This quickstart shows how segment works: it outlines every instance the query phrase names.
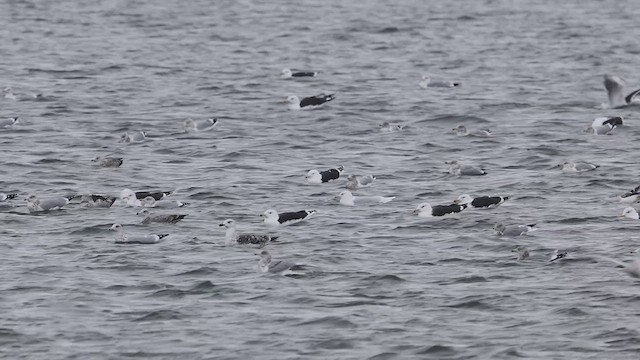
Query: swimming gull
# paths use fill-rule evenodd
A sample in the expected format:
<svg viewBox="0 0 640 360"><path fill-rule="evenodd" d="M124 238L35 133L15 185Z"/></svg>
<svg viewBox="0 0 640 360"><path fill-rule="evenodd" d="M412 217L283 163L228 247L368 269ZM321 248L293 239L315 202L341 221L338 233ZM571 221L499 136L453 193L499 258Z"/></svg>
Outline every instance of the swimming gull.
<svg viewBox="0 0 640 360"><path fill-rule="evenodd" d="M16 94L13 89L14 88L9 87L5 87L3 90L3 96L4 98L14 100L40 99L44 96L41 94L34 94L30 95L20 94Z"/></svg>
<svg viewBox="0 0 640 360"><path fill-rule="evenodd" d="M116 244L154 244L159 242L163 238L170 234L161 234L129 235L125 233L122 225L116 223L108 230L112 231L116 231Z"/></svg>
<svg viewBox="0 0 640 360"><path fill-rule="evenodd" d="M517 254L517 260L524 260L529 258L530 254L530 252L528 248L524 246L517 246L511 250L513 251L511 252L516 252Z"/></svg>
<svg viewBox="0 0 640 360"><path fill-rule="evenodd" d="M267 234L242 234L237 231L235 221L231 219L226 219L223 223L219 224L220 227L224 227L227 229L225 235L225 245L229 246L237 244L246 245L257 245L261 247L266 245L269 241L274 241L279 237L275 236L271 236Z"/></svg>
<svg viewBox="0 0 640 360"><path fill-rule="evenodd" d="M469 165L463 164L456 160L451 161L444 163L449 165L448 171L451 175L466 176L480 176L488 174L484 169L482 169Z"/></svg>
<svg viewBox="0 0 640 360"><path fill-rule="evenodd" d="M609 106L612 108L620 107L636 103L640 103L640 88L626 95L625 94L625 88L626 84L624 80L617 76L604 75L604 85L608 95L609 102Z"/></svg>
<svg viewBox="0 0 640 360"><path fill-rule="evenodd" d="M274 260L268 250L263 250L260 254L261 259L259 260L258 267L261 272L279 273L283 273L289 271L293 271L304 270L305 266L301 264L297 264L292 262L280 260Z"/></svg>
<svg viewBox="0 0 640 360"><path fill-rule="evenodd" d="M491 131L487 129L475 129L471 130L467 129L467 127L463 125L459 125L452 129L455 134L459 136L485 137L489 137L492 136Z"/></svg>
<svg viewBox="0 0 640 360"><path fill-rule="evenodd" d="M299 77L314 77L318 75L318 72L310 71L300 71L292 72L292 70L288 68L284 68L281 72L281 76L284 78Z"/></svg>
<svg viewBox="0 0 640 360"><path fill-rule="evenodd" d="M102 167L106 167L115 168L120 167L123 163L123 158L103 157L98 156L91 160L96 165Z"/></svg>
<svg viewBox="0 0 640 360"><path fill-rule="evenodd" d="M554 250L554 252L551 257L549 261L550 262L552 262L561 259L566 259L568 254L568 252L566 251L561 252L558 250Z"/></svg>
<svg viewBox="0 0 640 360"><path fill-rule="evenodd" d="M143 224L158 223L164 223L175 224L183 219L188 215L184 214L169 214L155 215L151 215L149 210L145 208L136 213L139 216L145 216L141 223Z"/></svg>
<svg viewBox="0 0 640 360"><path fill-rule="evenodd" d="M536 224L520 225L505 225L501 223L497 223L493 228L496 232L496 235L501 236L519 236L527 234L529 232L533 231Z"/></svg>
<svg viewBox="0 0 640 360"><path fill-rule="evenodd" d="M138 131L131 134L127 133L122 134L121 139L120 137L119 143L137 143L144 142L146 138L147 133L143 131Z"/></svg>
<svg viewBox="0 0 640 360"><path fill-rule="evenodd" d="M483 196L474 198L467 194L463 194L453 201L455 205L456 204L462 204L466 205L470 208L479 209L488 209L496 207L500 205L510 198L509 197L495 196Z"/></svg>
<svg viewBox="0 0 640 360"><path fill-rule="evenodd" d="M288 110L312 109L317 108L330 101L335 99L335 94L320 94L320 95L309 97L303 98L301 101L297 96L293 95L289 96L286 101L288 104Z"/></svg>
<svg viewBox="0 0 640 360"><path fill-rule="evenodd" d="M264 219L263 222L268 225L278 225L282 224L284 225L296 223L306 219L312 215L316 213L316 210L303 210L292 212L287 212L279 213L273 209L269 209L262 213L260 216Z"/></svg>
<svg viewBox="0 0 640 360"><path fill-rule="evenodd" d="M110 208L113 204L117 198L114 196L105 196L94 194L82 194L81 197L80 206L86 208Z"/></svg>
<svg viewBox="0 0 640 360"><path fill-rule="evenodd" d="M353 206L357 204L359 205L364 204L387 203L396 198L394 197L370 196L361 196L355 197L349 190L345 190L340 192L338 196L341 205L349 206Z"/></svg>
<svg viewBox="0 0 640 360"><path fill-rule="evenodd" d="M618 126L623 124L623 117L619 116L612 117L601 117L595 118L591 125L585 131L585 132L596 135L606 135L610 134L612 130Z"/></svg>
<svg viewBox="0 0 640 360"><path fill-rule="evenodd" d="M183 126L185 132L189 133L202 132L210 130L218 124L218 118L212 118L202 121L196 121L190 118L189 118L184 121Z"/></svg>
<svg viewBox="0 0 640 360"><path fill-rule="evenodd" d="M173 193L170 191L160 191L156 192L148 191L142 191L134 192L129 189L123 189L120 194L120 199L124 201L129 198L136 199L140 200L150 196L156 200L161 200ZM141 206L140 204L136 206Z"/></svg>
<svg viewBox="0 0 640 360"><path fill-rule="evenodd" d="M567 161L559 165L556 167L560 167L562 172L567 173L577 173L595 170L600 166L591 163L583 162L579 162Z"/></svg>
<svg viewBox="0 0 640 360"><path fill-rule="evenodd" d="M639 220L640 218L640 216L635 208L631 207L628 207L624 208L622 213L620 216L620 217L624 217L632 219Z"/></svg>
<svg viewBox="0 0 640 360"><path fill-rule="evenodd" d="M421 77L421 82L420 80L419 85L420 87L425 89L435 87L443 87L447 88L456 87L460 86L462 84L459 82L445 81L433 81L430 75L426 74Z"/></svg>
<svg viewBox="0 0 640 360"><path fill-rule="evenodd" d="M379 130L382 132L388 132L386 133L401 131L404 127L403 125L397 124L393 124L388 122L384 122L380 124L379 125Z"/></svg>
<svg viewBox="0 0 640 360"><path fill-rule="evenodd" d="M0 202L3 202L7 200L13 199L18 196L14 193L5 194L7 193L0 193Z"/></svg>
<svg viewBox="0 0 640 360"><path fill-rule="evenodd" d="M12 88L10 87L5 87L3 90L3 97L9 99L16 100L17 98Z"/></svg>
<svg viewBox="0 0 640 360"><path fill-rule="evenodd" d="M178 208L183 207L189 205L189 203L183 202L176 200L155 200L152 196L148 196L140 201L143 207L147 207L168 208Z"/></svg>
<svg viewBox="0 0 640 360"><path fill-rule="evenodd" d="M445 215L458 213L464 210L467 206L463 204L459 204L439 205L431 206L429 202L425 202L418 205L413 211L413 213L416 213L419 217L426 218L445 216Z"/></svg>
<svg viewBox="0 0 640 360"><path fill-rule="evenodd" d="M339 167L327 170L320 172L317 170L309 170L305 177L305 178L308 183L312 183L316 184L325 183L339 178L341 174L344 170L343 166L339 166Z"/></svg>
<svg viewBox="0 0 640 360"><path fill-rule="evenodd" d="M619 197L620 202L627 203L633 203L637 202L640 197L640 186L639 186L625 193Z"/></svg>
<svg viewBox="0 0 640 360"><path fill-rule="evenodd" d="M372 184L374 180L376 180L375 176L371 175L358 176L356 175L349 175L347 178L346 188L351 190L355 190L368 187Z"/></svg>
<svg viewBox="0 0 640 360"><path fill-rule="evenodd" d="M53 210L57 210L61 208L69 203L70 198L64 197L52 197L39 199L36 195L31 195L24 201L27 201L27 207L30 212L46 211Z"/></svg>
<svg viewBox="0 0 640 360"><path fill-rule="evenodd" d="M7 128L7 127L11 127L17 123L18 121L18 117L10 117L12 118L8 118L0 120L0 127Z"/></svg>

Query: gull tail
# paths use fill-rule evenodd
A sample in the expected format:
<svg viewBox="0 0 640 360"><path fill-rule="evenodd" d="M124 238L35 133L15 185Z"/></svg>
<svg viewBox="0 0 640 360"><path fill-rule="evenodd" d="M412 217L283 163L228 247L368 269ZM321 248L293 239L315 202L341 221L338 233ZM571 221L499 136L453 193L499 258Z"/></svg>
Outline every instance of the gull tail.
<svg viewBox="0 0 640 360"><path fill-rule="evenodd" d="M159 239L162 239L170 235L168 234L158 234L157 237L158 235Z"/></svg>

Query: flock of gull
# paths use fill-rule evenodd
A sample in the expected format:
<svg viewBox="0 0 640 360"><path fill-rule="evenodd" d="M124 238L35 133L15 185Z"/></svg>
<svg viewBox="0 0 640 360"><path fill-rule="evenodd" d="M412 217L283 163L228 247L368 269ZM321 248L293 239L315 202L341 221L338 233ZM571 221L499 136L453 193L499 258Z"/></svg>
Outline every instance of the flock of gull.
<svg viewBox="0 0 640 360"><path fill-rule="evenodd" d="M24 199L28 212L46 212L62 209L71 202L79 202L79 207L92 208L109 208L117 201L125 206L140 209L136 212L142 219L141 224L161 223L174 225L189 215L180 212L189 204L171 198L172 191L133 191L125 188L118 196L95 194L79 194L66 197L39 197L31 193ZM305 265L276 259L265 248L270 242L277 241L278 237L267 233L240 233L233 219L227 219L218 225L225 228L225 246L245 245L260 248L258 267L261 272L284 273L288 274L305 269ZM471 209L488 210L499 206L509 200L509 196L473 196L463 193L451 203L434 205L427 202L420 203L413 211L420 218L444 218ZM350 175L346 177L345 189L335 197L342 206L353 206L369 203L378 204L391 202L395 197L373 196L355 196L353 192L373 185L376 179L374 175ZM616 76L604 75L604 86L607 91L610 109L640 104L640 89L626 93L624 80ZM304 221L313 216L317 210L303 210L280 212L269 208L261 214L264 224L272 228ZM128 234L121 224L116 223L108 229L115 232L115 242L119 244L156 244L169 234ZM290 111L306 110L318 108L335 99L335 94L321 94L309 97L288 96L285 102ZM619 116L597 117L585 131L595 135L607 135L623 124L623 118ZM341 178L345 168L340 166L324 170L309 170L304 177L306 182L312 184L324 184ZM512 237L524 236L536 229L536 224L507 224L497 223L493 228L497 236ZM449 174L457 176L482 176L488 173L483 169L457 160L447 161ZM219 123L216 118L197 121L189 118L183 122L183 130L188 133L205 132L211 130ZM596 170L599 166L591 163L570 161L557 165L563 172L578 173ZM452 129L457 136L488 137L494 136L489 129L469 129L462 124ZM418 85L425 89L434 87L453 88L461 86L459 82L432 80L430 76L424 75ZM116 168L121 167L125 159L118 157L100 156L91 160L97 167ZM625 263L609 258L633 277L640 277L640 258L636 257L632 263ZM289 79L317 77L318 72L283 69L280 76ZM120 143L140 143L146 141L146 133L142 131L121 134ZM629 204L640 203L640 185L619 197L620 202ZM10 193L0 193L0 206L16 206L20 194ZM19 100L29 97L37 99L43 95L32 95L16 94L12 88L4 88L3 93L4 99ZM404 125L385 122L378 126L381 132L402 131ZM530 258L530 250L524 246L517 246L512 251L516 253L518 261ZM0 120L0 129L9 129L19 123L18 116ZM635 208L628 206L622 212L622 216L640 221L640 216ZM567 258L567 251L556 250L548 261L554 261ZM640 249L630 251L637 254Z"/></svg>

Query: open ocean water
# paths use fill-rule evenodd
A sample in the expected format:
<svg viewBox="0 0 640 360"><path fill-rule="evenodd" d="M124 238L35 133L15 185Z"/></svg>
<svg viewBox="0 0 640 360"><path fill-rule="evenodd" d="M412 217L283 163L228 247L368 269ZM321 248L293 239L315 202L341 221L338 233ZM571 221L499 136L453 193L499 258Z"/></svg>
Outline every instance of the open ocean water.
<svg viewBox="0 0 640 360"><path fill-rule="evenodd" d="M629 250L640 246L640 222L618 217L625 206L614 197L640 184L638 107L602 109L607 100L601 76L618 75L640 88L640 43L637 30L640 9L634 1L325 1L4 1L0 2L0 87L12 86L21 99L0 99L0 118L19 116L18 125L0 130L0 191L20 193L0 209L0 354L9 359L639 359L640 282L597 255L630 262ZM117 202L111 209L83 209L75 202L58 211L29 214L24 201L27 195L118 194L123 189L176 191L171 197L190 204L173 212L189 215L176 225L141 225L136 210ZM241 232L269 232L281 238L268 248L274 257L308 264L315 270L297 277L258 273L256 249L224 246L224 230L217 225L228 218L236 219ZM376 174L374 185L355 194L397 196L391 203L343 207L333 198L344 189L345 179L319 185L306 184L303 177L309 169L326 169L343 164L346 174ZM487 211L471 210L437 220L420 219L410 211L420 203L445 204L462 194L510 196L504 205ZM271 207L281 211L315 209L319 213L299 224L271 231L258 215ZM157 245L116 245L109 227L117 221L132 233L170 233ZM282 102L288 95L309 96L335 91L336 99L317 111L289 111ZM596 116L623 115L626 123L609 136L593 136L582 132ZM496 222L537 224L538 231L518 238L497 238L491 228ZM481 166L489 173L481 177L452 177L443 162L456 159ZM199 120L218 116L220 123L210 133L184 134L181 122L189 117ZM566 175L555 166L570 159L600 164L596 171ZM125 158L121 169L94 168L90 159L107 153ZM418 83L425 72L437 79L463 82L458 88L419 88ZM493 138L456 137L451 127L491 128ZM145 130L150 138L142 144L118 144L122 132ZM281 79L283 67L321 72L313 79ZM531 250L531 259L518 262L510 249L523 244ZM386 121L405 125L403 131L381 134L377 125ZM569 251L567 260L548 262L555 249Z"/></svg>

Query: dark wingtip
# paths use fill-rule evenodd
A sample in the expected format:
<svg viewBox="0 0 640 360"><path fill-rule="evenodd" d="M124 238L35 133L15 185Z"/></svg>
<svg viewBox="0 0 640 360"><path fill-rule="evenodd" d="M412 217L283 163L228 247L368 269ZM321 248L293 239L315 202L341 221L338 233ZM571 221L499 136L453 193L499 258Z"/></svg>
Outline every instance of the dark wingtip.
<svg viewBox="0 0 640 360"><path fill-rule="evenodd" d="M509 199L509 198L510 197L506 196L502 198L505 200L505 201Z"/></svg>
<svg viewBox="0 0 640 360"><path fill-rule="evenodd" d="M158 235L159 239L162 239L170 235L168 234L158 234L157 237Z"/></svg>
<svg viewBox="0 0 640 360"><path fill-rule="evenodd" d="M527 226L531 227L535 227L536 225L536 223L532 224L528 224Z"/></svg>
<svg viewBox="0 0 640 360"><path fill-rule="evenodd" d="M275 237L270 237L270 241L273 241L271 242L275 241L280 237L278 236L273 236Z"/></svg>
<svg viewBox="0 0 640 360"><path fill-rule="evenodd" d="M17 197L18 194L6 194L6 198L9 199L15 199L13 198Z"/></svg>

